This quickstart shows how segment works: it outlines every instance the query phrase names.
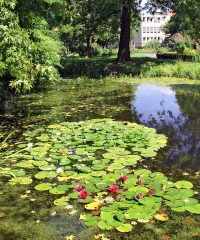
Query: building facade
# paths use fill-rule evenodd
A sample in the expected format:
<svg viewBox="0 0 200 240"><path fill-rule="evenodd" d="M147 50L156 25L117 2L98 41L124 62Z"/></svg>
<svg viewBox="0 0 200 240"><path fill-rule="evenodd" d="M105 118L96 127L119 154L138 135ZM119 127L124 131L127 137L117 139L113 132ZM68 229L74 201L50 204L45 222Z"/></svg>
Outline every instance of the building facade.
<svg viewBox="0 0 200 240"><path fill-rule="evenodd" d="M171 13L166 14L162 13L151 14L149 13L142 13L141 16L141 21L139 29L136 36L134 40L134 44L136 48L142 48L147 43L153 41L163 42L163 41L165 38L165 34L162 30L162 27L170 20L171 14Z"/></svg>

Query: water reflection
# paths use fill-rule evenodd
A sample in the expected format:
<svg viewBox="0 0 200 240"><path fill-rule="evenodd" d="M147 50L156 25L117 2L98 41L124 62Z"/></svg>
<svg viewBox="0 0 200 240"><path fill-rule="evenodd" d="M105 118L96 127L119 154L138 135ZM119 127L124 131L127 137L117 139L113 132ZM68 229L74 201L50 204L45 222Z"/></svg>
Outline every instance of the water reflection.
<svg viewBox="0 0 200 240"><path fill-rule="evenodd" d="M190 113L182 113L182 106L178 103L177 93L170 87L153 85L151 84L143 84L138 86L136 91L134 100L132 102L132 112L136 117L138 122L157 129L158 131L166 134L169 138L169 142L170 148L167 155L166 161L170 164L174 164L179 167L186 168L190 167L195 168L199 165L200 149L200 140L197 134L196 130L197 126L197 121L194 122L190 117ZM188 103L184 100L183 105Z"/></svg>

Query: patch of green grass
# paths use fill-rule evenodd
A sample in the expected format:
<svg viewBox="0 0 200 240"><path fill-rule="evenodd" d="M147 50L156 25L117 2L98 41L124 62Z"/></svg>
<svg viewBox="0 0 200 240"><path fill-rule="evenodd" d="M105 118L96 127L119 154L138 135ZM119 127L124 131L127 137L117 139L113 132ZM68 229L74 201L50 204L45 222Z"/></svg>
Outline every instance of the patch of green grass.
<svg viewBox="0 0 200 240"><path fill-rule="evenodd" d="M118 77L122 76L144 77L169 77L178 78L195 79L200 80L200 64L193 62L185 62L173 60L165 60L147 57L144 57L143 53L136 53L130 62L123 64L118 63L115 61L115 57L102 57L89 59L87 58L80 58L76 57L63 59L62 64L63 67L60 71L62 77L82 77L95 78L99 79L108 76L114 76Z"/></svg>

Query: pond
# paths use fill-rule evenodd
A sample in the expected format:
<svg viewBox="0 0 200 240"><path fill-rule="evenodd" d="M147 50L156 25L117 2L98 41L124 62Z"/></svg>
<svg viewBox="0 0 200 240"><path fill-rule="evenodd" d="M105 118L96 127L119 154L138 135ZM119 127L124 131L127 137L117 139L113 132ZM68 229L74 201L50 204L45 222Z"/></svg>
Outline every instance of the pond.
<svg viewBox="0 0 200 240"><path fill-rule="evenodd" d="M23 133L34 128L62 122L84 121L85 120L106 118L139 123L157 129L157 133L164 133L168 138L168 144L165 149L159 152L156 161L151 162L147 161L144 163L152 170L160 171L177 180L183 179L192 181L196 190L198 186L198 175L193 175L200 169L200 117L199 113L200 109L200 86L175 85L171 86L162 86L154 84L131 84L116 82L105 80L79 80L66 80L58 84L53 85L45 90L17 97L11 97L6 102L1 103L0 118L2 135L5 137L11 130L17 130L9 140L11 146L20 141ZM70 215L66 209L60 211L51 207L51 197L47 194L40 194L28 190L23 186L11 186L4 181L0 181L1 185L0 216L2 224L0 228L0 239L61 239L72 234L76 235L77 239L92 239L96 229L90 231L81 224L76 215ZM179 227L185 217L189 221L184 223L187 229L181 234L186 234L187 231L192 234L197 225L197 216L191 217L191 215L182 213L178 216L171 213L171 221L164 226L152 226L148 224L137 229L134 234L119 238L113 233L114 239L131 239L134 237L141 236L137 239L160 239L160 234L169 240L168 231L171 232L176 221ZM12 165L12 161L6 163L2 163L2 167L8 167ZM180 238L169 238L172 239L190 239L181 235ZM153 234L152 238L149 235L152 230ZM188 231L188 223L191 229ZM161 228L165 230L161 234Z"/></svg>

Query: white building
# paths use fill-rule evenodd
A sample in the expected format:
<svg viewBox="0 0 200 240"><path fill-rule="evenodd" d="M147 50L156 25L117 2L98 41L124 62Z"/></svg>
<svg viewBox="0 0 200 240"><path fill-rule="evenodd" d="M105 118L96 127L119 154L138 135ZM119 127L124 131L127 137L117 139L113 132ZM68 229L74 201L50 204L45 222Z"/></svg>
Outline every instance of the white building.
<svg viewBox="0 0 200 240"><path fill-rule="evenodd" d="M162 13L157 13L153 14L147 13L142 13L141 16L141 21L139 29L137 34L134 40L134 43L136 48L140 48L144 46L147 43L152 41L156 41L163 42L163 41L165 38L165 34L162 30L162 27L169 21L172 14L170 13L166 14Z"/></svg>

